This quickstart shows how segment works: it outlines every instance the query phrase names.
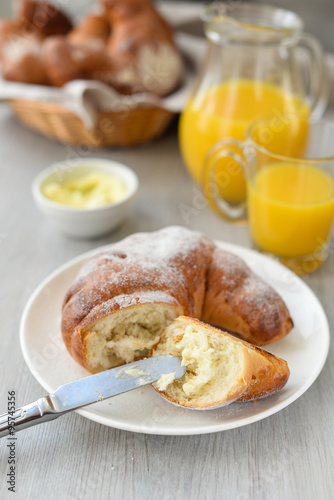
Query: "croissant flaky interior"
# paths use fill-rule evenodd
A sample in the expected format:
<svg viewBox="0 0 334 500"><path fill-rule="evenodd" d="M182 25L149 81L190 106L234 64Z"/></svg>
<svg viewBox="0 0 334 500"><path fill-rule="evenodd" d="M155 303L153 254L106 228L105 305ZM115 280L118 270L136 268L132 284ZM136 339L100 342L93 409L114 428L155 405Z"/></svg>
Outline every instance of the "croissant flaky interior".
<svg viewBox="0 0 334 500"><path fill-rule="evenodd" d="M0 56L3 77L8 80L26 83L60 86L77 79L99 80L113 87L118 91L125 94L147 92L162 96L168 95L180 84L183 64L181 56L175 44L172 29L161 16L149 0L100 0L98 4L98 12L89 14L74 26L68 16L55 6L44 1L19 0L15 20L0 20Z"/></svg>
<svg viewBox="0 0 334 500"><path fill-rule="evenodd" d="M247 342L237 339L231 335L192 318L181 316L166 328L157 344L152 350L151 356L169 354L182 358L182 365L188 367L185 375L178 380L174 380L173 374L167 374L153 385L160 394L171 402L180 406L196 409L209 409L229 404L236 401L248 401L263 398L278 392L287 382L290 374L287 362Z"/></svg>
<svg viewBox="0 0 334 500"><path fill-rule="evenodd" d="M293 326L288 309L276 291L250 270L241 258L220 248L210 239L201 233L177 226L173 226L155 232L134 234L96 254L84 264L77 278L67 293L63 303L62 318L62 333L64 341L71 355L91 372L96 372L139 359L148 355L151 348L159 341L161 333L173 320L182 315L200 319L221 328L237 333L244 339L256 345L268 344L287 335Z"/></svg>

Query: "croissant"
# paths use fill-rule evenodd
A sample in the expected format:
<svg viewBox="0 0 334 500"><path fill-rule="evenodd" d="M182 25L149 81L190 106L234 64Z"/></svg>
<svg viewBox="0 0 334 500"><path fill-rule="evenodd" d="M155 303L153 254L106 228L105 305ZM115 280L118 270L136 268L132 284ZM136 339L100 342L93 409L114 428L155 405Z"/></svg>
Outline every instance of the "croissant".
<svg viewBox="0 0 334 500"><path fill-rule="evenodd" d="M175 381L172 373L164 376L152 385L161 395L171 402L180 406L196 409L210 409L229 404L235 401L248 401L269 396L279 391L287 382L290 374L287 362L247 342L237 339L231 335L192 318L180 316L164 330L160 339L151 352L152 356L169 354L182 358L182 365L187 367L186 375Z"/></svg>
<svg viewBox="0 0 334 500"><path fill-rule="evenodd" d="M212 321L214 325L224 329L229 329L257 345L267 344L287 335L293 326L288 310L280 296L267 284L252 272L240 258L221 249L210 239L201 233L177 226L173 226L155 232L134 234L96 254L84 264L77 278L66 294L62 310L62 333L65 344L72 357L93 373L145 357L160 338L161 332L177 317L183 315Z"/></svg>

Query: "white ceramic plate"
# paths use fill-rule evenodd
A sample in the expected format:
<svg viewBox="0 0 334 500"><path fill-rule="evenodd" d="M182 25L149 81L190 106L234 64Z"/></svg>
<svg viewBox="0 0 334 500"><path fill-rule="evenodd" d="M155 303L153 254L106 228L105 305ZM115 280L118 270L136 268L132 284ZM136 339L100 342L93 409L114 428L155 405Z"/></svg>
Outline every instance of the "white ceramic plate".
<svg viewBox="0 0 334 500"><path fill-rule="evenodd" d="M94 421L109 426L130 431L153 434L174 435L186 435L216 432L246 425L267 417L283 409L303 394L316 379L324 365L329 350L329 327L324 311L315 295L298 277L277 262L251 250L228 244L217 242L220 246L241 256L255 272L259 274L277 290L285 300L295 324L294 330L285 338L266 347L273 353L287 360L292 374L285 388L277 394L257 402L235 403L217 410L199 411L180 408L169 403L159 396L150 385L78 410L79 414ZM74 361L68 353L63 343L60 332L61 306L64 295L76 276L81 264L93 252L89 252L71 261L57 270L41 283L28 302L24 311L21 323L20 340L24 357L32 373L45 390L52 393L61 385L88 375L87 371Z"/></svg>

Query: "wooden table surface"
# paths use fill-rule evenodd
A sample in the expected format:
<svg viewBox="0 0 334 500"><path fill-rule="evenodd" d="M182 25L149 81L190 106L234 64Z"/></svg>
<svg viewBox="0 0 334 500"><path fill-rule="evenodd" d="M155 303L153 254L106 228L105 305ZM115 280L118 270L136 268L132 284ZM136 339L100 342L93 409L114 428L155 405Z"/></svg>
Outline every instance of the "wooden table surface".
<svg viewBox="0 0 334 500"><path fill-rule="evenodd" d="M247 225L230 225L219 218L206 207L196 205L197 189L187 174L179 154L176 122L163 137L146 146L123 149L92 151L86 148L69 147L49 140L23 127L13 118L11 110L5 105L0 106L0 294L1 342L0 357L0 409L6 410L8 391L16 391L16 407L34 401L46 393L26 367L19 344L19 324L24 306L37 285L56 268L75 256L101 245L116 241L135 231L149 231L173 224L179 224L204 232L213 238L250 247ZM133 433L104 426L72 413L50 423L28 429L18 434L16 444L16 494L8 491L7 476L9 472L7 440L1 440L0 499L84 500L110 498L117 500L177 499L282 500L328 500L334 498L334 378L333 345L331 345L328 359L321 374L308 391L290 406L270 417L247 426L218 433L190 436L167 436ZM58 235L34 205L30 189L34 176L52 162L86 156L108 158L128 164L140 177L140 190L127 221L115 232L105 238L92 241L74 240ZM304 279L320 300L328 317L330 328L334 328L333 288L334 280L334 255L332 251L329 259L320 270ZM186 218L182 208L184 204L194 209Z"/></svg>

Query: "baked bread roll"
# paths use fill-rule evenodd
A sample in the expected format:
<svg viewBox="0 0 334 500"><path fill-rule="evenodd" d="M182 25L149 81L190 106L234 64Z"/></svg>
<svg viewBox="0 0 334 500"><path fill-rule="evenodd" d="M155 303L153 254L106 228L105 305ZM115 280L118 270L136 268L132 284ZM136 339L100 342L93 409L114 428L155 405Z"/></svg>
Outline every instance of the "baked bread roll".
<svg viewBox="0 0 334 500"><path fill-rule="evenodd" d="M226 405L236 401L248 401L269 396L277 392L287 383L289 376L289 368L285 361L263 350L224 332L192 318L181 316L168 326L162 334L161 338L151 351L152 356L168 354L182 358L182 365L187 367L187 371L181 379L175 380L172 374L165 375L157 382L152 385L167 400L177 405L194 409L211 409Z"/></svg>
<svg viewBox="0 0 334 500"><path fill-rule="evenodd" d="M31 84L37 84L48 85L50 82L46 72L42 56L42 45L43 37L41 34L28 31L25 26L18 22L3 20L0 23L0 55L2 76L7 80Z"/></svg>
<svg viewBox="0 0 334 500"><path fill-rule="evenodd" d="M94 40L102 42L104 46L110 37L111 31L111 26L109 21L106 16L102 15L92 14L88 15L77 24L69 33L67 37L67 40L72 43L81 44L92 43Z"/></svg>
<svg viewBox="0 0 334 500"><path fill-rule="evenodd" d="M16 16L18 21L24 26L26 30L32 33L38 33L45 37L56 35L65 35L72 29L72 22L65 13L54 5L45 1L41 1L19 0L16 5Z"/></svg>
<svg viewBox="0 0 334 500"><path fill-rule="evenodd" d="M153 5L150 0L126 0L122 1L116 0L100 0L100 3L103 7L105 11L110 17L112 23L126 19L135 17L149 10L153 11L154 9Z"/></svg>
<svg viewBox="0 0 334 500"><path fill-rule="evenodd" d="M58 86L62 86L70 81L78 79L89 79L100 80L111 84L115 69L111 61L106 52L106 44L110 36L111 28L109 21L104 15L88 15L71 30L67 37L61 36L51 37L46 40L43 45L43 56L45 68L49 78L53 85Z"/></svg>
<svg viewBox="0 0 334 500"><path fill-rule="evenodd" d="M1 57L8 42L22 36L22 26L19 22L4 19L0 19L0 55Z"/></svg>
<svg viewBox="0 0 334 500"><path fill-rule="evenodd" d="M15 21L3 21L0 25L0 55L3 68L3 77L8 80L47 85L62 86L70 81L77 79L99 80L124 94L147 92L163 97L175 90L181 81L183 64L181 56L174 42L172 29L161 16L149 0L102 0L100 7L103 11L98 14L89 14L74 27L64 12L44 1L21 0L17 5Z"/></svg>
<svg viewBox="0 0 334 500"><path fill-rule="evenodd" d="M140 82L136 68L133 59L126 56L122 58L112 58L101 46L102 40L97 38L86 39L84 43L77 42L79 34L75 33L74 41L63 37L51 37L46 40L43 45L43 59L46 72L53 85L60 87L73 80L81 79L96 80L101 81L109 85L119 92L125 94L130 94L139 88Z"/></svg>
<svg viewBox="0 0 334 500"><path fill-rule="evenodd" d="M59 87L73 80L84 79L102 80L107 81L108 75L111 80L114 69L111 62L104 51L101 48L100 41L95 39L82 45L75 42L69 42L65 37L51 37L46 39L43 45L43 59L46 72L52 84Z"/></svg>
<svg viewBox="0 0 334 500"><path fill-rule="evenodd" d="M48 85L51 83L44 63L42 52L43 42L46 37L59 34L64 35L71 29L72 24L66 15L54 6L45 2L39 2L23 0L17 3L17 16L14 21L6 20L0 20L0 54L2 75L6 80L32 84Z"/></svg>
<svg viewBox="0 0 334 500"><path fill-rule="evenodd" d="M212 318L217 326L225 329L234 326L233 331L259 344L272 342L286 335L293 326L288 310L281 298L272 288L253 273L240 258L218 248L213 241L201 233L176 226L149 233L138 233L130 236L93 256L83 266L77 278L66 294L62 311L62 333L64 341L71 355L92 373L100 371L147 356L150 349L159 339L161 333L176 317L183 315L199 318ZM231 283L234 272L235 282Z"/></svg>
<svg viewBox="0 0 334 500"><path fill-rule="evenodd" d="M126 67L121 69L116 78L117 84L122 86L124 93L149 92L163 97L176 88L180 81L182 74L182 60L174 42L172 29L155 9L149 0L126 0L126 2L120 2L116 0L103 0L102 2L112 23L113 32L108 43L108 52L113 59L127 62Z"/></svg>
<svg viewBox="0 0 334 500"><path fill-rule="evenodd" d="M182 59L174 42L172 30L148 0L111 0L102 2L103 12L99 14L89 14L73 28L71 22L65 14L54 6L45 2L23 0L18 3L16 20L12 21L2 21L0 25L0 53L3 77L8 80L37 84L61 86L75 79L99 80L113 87L119 92L126 94L148 92L161 96L167 95L179 85L182 75Z"/></svg>
<svg viewBox="0 0 334 500"><path fill-rule="evenodd" d="M167 95L177 87L180 82L182 74L182 59L174 42L172 30L148 0L106 0L102 2L104 9L104 13L100 15L87 17L65 37L57 40L51 39L44 43L44 59L47 72L53 85L61 86L75 78L92 79L97 79L113 87L118 91L124 94L132 94L142 92L148 92L161 96Z"/></svg>

